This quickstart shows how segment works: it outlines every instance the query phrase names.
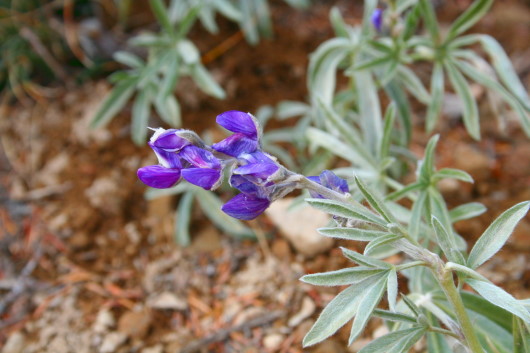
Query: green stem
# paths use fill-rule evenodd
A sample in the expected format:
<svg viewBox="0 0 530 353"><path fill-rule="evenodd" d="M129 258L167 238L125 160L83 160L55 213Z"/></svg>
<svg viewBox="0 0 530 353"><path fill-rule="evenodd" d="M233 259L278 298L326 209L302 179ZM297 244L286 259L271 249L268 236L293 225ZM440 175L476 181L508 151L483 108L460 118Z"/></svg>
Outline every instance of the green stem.
<svg viewBox="0 0 530 353"><path fill-rule="evenodd" d="M459 323L467 345L472 353L485 353L476 335L470 319L466 311L461 297L454 283L452 271L446 269L440 266L437 271L433 269L433 271L447 298L451 304L455 312L456 317Z"/></svg>
<svg viewBox="0 0 530 353"><path fill-rule="evenodd" d="M418 266L429 266L429 264L427 262L423 261L412 261L414 262L410 262L399 265L396 266L396 270L399 271Z"/></svg>
<svg viewBox="0 0 530 353"><path fill-rule="evenodd" d="M446 335L453 337L457 339L458 339L462 338L457 334L451 331L437 327L431 327L427 330L431 331L429 332L438 333Z"/></svg>

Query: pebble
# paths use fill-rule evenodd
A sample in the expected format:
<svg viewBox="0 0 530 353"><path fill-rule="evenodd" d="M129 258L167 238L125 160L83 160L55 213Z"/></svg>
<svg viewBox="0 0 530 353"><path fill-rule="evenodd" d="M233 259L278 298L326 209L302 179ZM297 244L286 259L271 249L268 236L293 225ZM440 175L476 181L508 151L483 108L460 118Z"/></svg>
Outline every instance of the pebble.
<svg viewBox="0 0 530 353"><path fill-rule="evenodd" d="M22 333L18 332L15 332L9 336L1 352L4 353L21 353L25 346L25 337Z"/></svg>
<svg viewBox="0 0 530 353"><path fill-rule="evenodd" d="M112 332L108 334L107 334L104 339L99 351L101 353L111 353L115 352L117 348L121 345L127 340L127 336L123 333L119 332Z"/></svg>
<svg viewBox="0 0 530 353"><path fill-rule="evenodd" d="M140 311L129 311L123 314L120 318L118 322L118 331L123 333L132 338L138 338L140 339L146 335L151 325L152 320L151 313L147 310L142 310Z"/></svg>
<svg viewBox="0 0 530 353"><path fill-rule="evenodd" d="M187 309L188 305L186 301L177 297L176 295L170 292L164 292L151 299L148 304L151 308L165 310L183 310Z"/></svg>
<svg viewBox="0 0 530 353"><path fill-rule="evenodd" d="M322 236L315 229L323 227L329 222L329 215L316 209L309 207L302 207L292 210L288 210L294 198L286 198L276 201L267 209L266 213L269 218L280 231L280 232L293 246L298 252L308 257L312 257L328 250L334 245L333 239Z"/></svg>
<svg viewBox="0 0 530 353"><path fill-rule="evenodd" d="M280 347L284 339L284 335L277 333L267 334L263 339L263 345L267 350L272 351L277 351Z"/></svg>
<svg viewBox="0 0 530 353"><path fill-rule="evenodd" d="M288 322L288 326L291 327L295 327L299 325L302 321L309 317L315 312L316 308L316 304L308 297L304 297L302 303L300 311L290 318Z"/></svg>

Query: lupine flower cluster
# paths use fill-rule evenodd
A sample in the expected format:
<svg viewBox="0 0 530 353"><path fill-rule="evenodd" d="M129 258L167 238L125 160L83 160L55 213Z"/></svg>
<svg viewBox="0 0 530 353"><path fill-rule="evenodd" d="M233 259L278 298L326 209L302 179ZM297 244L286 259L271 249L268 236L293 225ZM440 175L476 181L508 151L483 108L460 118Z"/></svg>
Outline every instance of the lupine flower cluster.
<svg viewBox="0 0 530 353"><path fill-rule="evenodd" d="M277 162L275 158L262 151L260 142L261 132L259 123L251 114L238 111L228 111L217 116L216 122L234 134L221 141L210 146L206 145L197 134L189 130L156 128L148 144L156 154L159 164L140 168L137 173L140 180L145 184L154 188L171 188L182 179L207 190L213 190L221 185L225 171L229 171L229 184L241 192L223 205L222 210L229 215L237 219L250 220L255 218L266 210L273 201L302 186L299 182L303 177L287 170ZM347 182L329 171L325 171L318 177L309 177L308 179L336 192L344 194L348 192ZM310 191L313 197L323 197L314 191Z"/></svg>

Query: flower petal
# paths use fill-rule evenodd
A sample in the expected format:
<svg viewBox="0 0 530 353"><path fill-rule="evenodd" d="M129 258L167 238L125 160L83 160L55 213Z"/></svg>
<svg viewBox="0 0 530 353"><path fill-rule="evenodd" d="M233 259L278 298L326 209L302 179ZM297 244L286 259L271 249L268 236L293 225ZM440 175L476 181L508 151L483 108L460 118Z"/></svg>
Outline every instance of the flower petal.
<svg viewBox="0 0 530 353"><path fill-rule="evenodd" d="M246 178L240 175L231 175L229 182L232 187L236 188L242 192L247 194L252 195L259 197L264 197L264 193L262 191L263 188L253 183Z"/></svg>
<svg viewBox="0 0 530 353"><path fill-rule="evenodd" d="M371 16L371 20L372 24L377 31L380 32L381 32L383 21L383 10L378 8L376 8L373 12Z"/></svg>
<svg viewBox="0 0 530 353"><path fill-rule="evenodd" d="M237 133L241 133L246 136L252 139L258 139L258 122L251 114L242 112L241 111L231 110L223 113L217 116L216 121L218 124L230 131Z"/></svg>
<svg viewBox="0 0 530 353"><path fill-rule="evenodd" d="M230 216L237 219L246 220L251 220L255 218L264 212L270 205L270 200L242 193L235 196L222 206L221 210Z"/></svg>
<svg viewBox="0 0 530 353"><path fill-rule="evenodd" d="M237 157L244 153L251 153L257 150L258 146L258 141L254 139L249 138L241 133L235 133L227 138L213 145L212 144L212 148L217 151L225 154L230 156Z"/></svg>
<svg viewBox="0 0 530 353"><path fill-rule="evenodd" d="M219 160L210 152L206 150L200 148L196 146L190 145L183 148L179 154L180 157L187 161L192 165L196 167L203 168L209 168L220 169L221 165Z"/></svg>
<svg viewBox="0 0 530 353"><path fill-rule="evenodd" d="M220 184L221 178L221 170L217 169L205 168L188 168L182 170L182 177L189 182L193 184L203 188L209 190L216 188Z"/></svg>
<svg viewBox="0 0 530 353"><path fill-rule="evenodd" d="M154 146L167 152L176 152L188 145L190 145L189 141L177 135L178 129L170 129L166 130L162 128L158 128L150 139L150 143Z"/></svg>
<svg viewBox="0 0 530 353"><path fill-rule="evenodd" d="M157 165L153 165L138 169L137 174L138 178L145 184L151 187L160 189L169 188L175 185L179 180L181 176L181 169L172 169L166 168L162 166Z"/></svg>
<svg viewBox="0 0 530 353"><path fill-rule="evenodd" d="M163 149L156 147L149 141L149 145L153 150L158 160L159 164L166 168L182 168L182 164L180 158L176 152L168 152Z"/></svg>
<svg viewBox="0 0 530 353"><path fill-rule="evenodd" d="M245 176L250 181L260 184L268 182L273 175L279 170L279 166L275 164L269 163L252 163L236 168L233 173Z"/></svg>
<svg viewBox="0 0 530 353"><path fill-rule="evenodd" d="M347 181L339 177L332 172L328 170L324 170L320 175L320 180L322 185L326 186L328 188L337 192L344 193L344 194L349 192L349 187Z"/></svg>

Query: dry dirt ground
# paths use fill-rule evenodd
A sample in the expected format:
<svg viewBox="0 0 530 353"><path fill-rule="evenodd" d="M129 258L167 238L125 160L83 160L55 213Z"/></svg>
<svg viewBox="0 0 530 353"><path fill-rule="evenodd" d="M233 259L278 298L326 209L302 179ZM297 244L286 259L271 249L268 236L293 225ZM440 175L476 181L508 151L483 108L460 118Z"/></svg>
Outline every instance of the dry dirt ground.
<svg viewBox="0 0 530 353"><path fill-rule="evenodd" d="M4 353L135 352L147 353L178 352L302 352L301 340L325 304L335 295L338 289L318 288L297 281L305 273L337 269L346 265L335 245L312 257L303 256L303 244L290 244L278 229L272 216L263 216L249 224L261 237L262 242L237 240L211 226L199 210L193 214L191 247L179 248L172 239L176 199L170 196L148 201L144 197L145 188L136 178L136 169L155 162L147 147L136 147L129 141L129 110L117 117L107 130L90 130L87 125L109 87L104 81L89 81L80 86L57 87L50 98L28 104L3 104L1 112L0 195L0 343ZM228 92L228 100L214 102L185 81L178 94L183 105L184 127L201 131L214 131L214 116L230 108L254 112L262 104L275 104L283 99L304 100L307 55L332 34L327 18L332 1L320 1L305 13L293 10L278 2L273 2L275 40L263 41L254 49L241 40L207 64ZM471 142L457 119L446 118L439 130L442 136L438 151L438 165L466 169L475 179L475 184L447 183L441 185L452 206L471 201L484 202L489 211L481 217L457 224L459 232L472 243L497 214L517 202L530 199L530 141L509 121L506 132L500 132L479 89L484 135L482 142ZM475 30L490 33L499 39L511 55L526 86L530 87L530 6L524 0L500 2ZM484 267L485 275L520 298L530 297L530 218L525 217L505 249ZM384 334L385 328L375 319L359 342L346 349L347 328L310 352L354 352L375 335ZM226 25L218 37L205 36L200 30L194 34L203 52L211 51L222 39L237 33L237 28ZM360 2L338 1L349 23L359 21ZM440 11L443 18L453 18L469 1L446 1ZM427 140L419 123L412 149L420 156ZM414 350L421 353L425 347L420 343ZM343 243L352 249L360 244Z"/></svg>

